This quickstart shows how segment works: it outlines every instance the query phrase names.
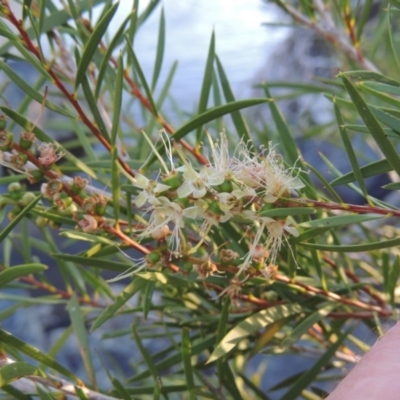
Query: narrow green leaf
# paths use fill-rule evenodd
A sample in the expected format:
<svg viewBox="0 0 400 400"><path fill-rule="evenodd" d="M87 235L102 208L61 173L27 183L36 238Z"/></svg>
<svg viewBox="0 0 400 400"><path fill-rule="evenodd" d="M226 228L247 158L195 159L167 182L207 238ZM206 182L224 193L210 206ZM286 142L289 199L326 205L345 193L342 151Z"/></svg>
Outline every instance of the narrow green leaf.
<svg viewBox="0 0 400 400"><path fill-rule="evenodd" d="M95 235L77 231L62 231L61 233L60 231L60 236L64 236L75 240L82 240L91 242L104 244L112 246L116 246L116 244L111 240L107 239L107 238Z"/></svg>
<svg viewBox="0 0 400 400"><path fill-rule="evenodd" d="M231 302L229 296L226 296L223 301L223 305L218 325L216 341L216 345L221 342L226 334L228 327L229 314ZM223 363L227 361L223 358L219 358L217 361L217 368L218 372L219 380L222 381L223 373Z"/></svg>
<svg viewBox="0 0 400 400"><path fill-rule="evenodd" d="M395 182L382 186L384 189L391 190L400 190L400 182Z"/></svg>
<svg viewBox="0 0 400 400"><path fill-rule="evenodd" d="M39 33L40 35L43 31L43 23L44 25L46 6L47 0L40 0L39 3L39 10L38 27Z"/></svg>
<svg viewBox="0 0 400 400"><path fill-rule="evenodd" d="M151 90L154 91L160 74L164 55L165 45L165 20L164 9L162 6L161 10L159 26L157 46L155 63L154 68L151 87Z"/></svg>
<svg viewBox="0 0 400 400"><path fill-rule="evenodd" d="M31 375L36 376L43 376L44 374L38 368L28 364L24 362L17 362L11 363L0 367L0 387L11 383L15 380L23 377Z"/></svg>
<svg viewBox="0 0 400 400"><path fill-rule="evenodd" d="M157 395L160 393L163 385L162 384L161 377L156 365L155 365L152 357L146 348L145 348L135 325L133 325L132 328L134 338L137 344L139 350L154 380L154 394Z"/></svg>
<svg viewBox="0 0 400 400"><path fill-rule="evenodd" d="M201 91L197 113L198 115L203 113L206 111L212 83L214 70L213 67L215 55L215 34L213 30L211 37L205 70L202 83ZM202 139L202 125L197 127L196 136L196 146L198 146Z"/></svg>
<svg viewBox="0 0 400 400"><path fill-rule="evenodd" d="M364 166L360 168L361 173L363 178L366 178L386 173L392 171L392 167L386 159L383 160L375 161ZM356 180L353 172L351 172L339 177L330 182L332 186L336 186L344 184L352 183Z"/></svg>
<svg viewBox="0 0 400 400"><path fill-rule="evenodd" d="M352 331L353 327L351 327L341 334L336 342L329 347L314 365L303 374L301 376L289 390L282 396L281 400L290 400L295 399L300 397L303 389L304 389L315 380L318 374L323 371L324 367L328 364L330 360L334 355L337 350L342 344L345 340L351 331Z"/></svg>
<svg viewBox="0 0 400 400"><path fill-rule="evenodd" d="M360 223L381 218L384 218L384 216L379 214L373 214L361 215L357 214L355 215L344 215L336 216L304 222L297 225L298 227L309 228L318 228L329 227L329 228L342 226L356 223Z"/></svg>
<svg viewBox="0 0 400 400"><path fill-rule="evenodd" d="M25 207L22 210L1 232L0 230L0 243L11 233L14 228L35 206L41 199L43 195L40 195L32 201Z"/></svg>
<svg viewBox="0 0 400 400"><path fill-rule="evenodd" d="M118 134L121 109L123 92L123 70L124 70L122 54L121 54L118 60L118 67L115 88L113 106L114 104L111 135L111 162L112 192L114 216L117 226L119 222L120 199L121 195L120 179L118 155L118 147L117 134Z"/></svg>
<svg viewBox="0 0 400 400"><path fill-rule="evenodd" d="M103 81L104 77L109 66L109 61L112 55L112 53L116 46L121 42L123 34L125 33L125 28L127 23L132 17L132 12L124 20L111 41L106 51L102 56L102 60L99 68L94 95L96 99L98 99Z"/></svg>
<svg viewBox="0 0 400 400"><path fill-rule="evenodd" d="M365 198L369 198L368 197L367 189L360 170L357 159L356 155L353 148L346 129L343 125L344 125L340 110L334 99L334 105L337 122L339 127L339 131L341 135L342 140L351 165L356 179Z"/></svg>
<svg viewBox="0 0 400 400"><path fill-rule="evenodd" d="M114 260L107 260L99 258L90 257L86 257L64 254L52 253L51 256L61 260L68 261L81 265L85 266L89 266L102 269L111 270L117 272L123 272L129 269L133 265L126 263L118 262Z"/></svg>
<svg viewBox="0 0 400 400"><path fill-rule="evenodd" d="M88 105L99 130L104 138L108 141L110 140L108 131L97 105L97 101L93 93L88 80L86 76L83 76L81 80L82 89Z"/></svg>
<svg viewBox="0 0 400 400"><path fill-rule="evenodd" d="M337 303L327 303L316 311L310 314L299 323L287 336L280 344L280 351L284 352L287 349L300 340L302 336L306 334L311 329L313 325L317 323L324 318L336 308L340 305Z"/></svg>
<svg viewBox="0 0 400 400"><path fill-rule="evenodd" d="M182 328L182 357L184 368L185 378L185 382L187 383L189 392L195 388L193 377L193 369L191 363L191 347L190 330L187 328Z"/></svg>
<svg viewBox="0 0 400 400"><path fill-rule="evenodd" d="M31 98L37 101L38 103L43 104L49 109L55 112L60 114L71 118L75 118L75 116L71 114L63 108L59 106L47 99L44 99L44 96L33 88L32 85L28 84L26 80L21 77L11 68L7 65L4 61L0 60L0 69L4 71L11 80L23 91Z"/></svg>
<svg viewBox="0 0 400 400"><path fill-rule="evenodd" d="M343 203L342 199L339 195L333 188L329 182L328 182L320 171L309 163L304 162L303 165L311 170L314 174L320 181L323 185L323 186L328 192L334 200L335 201L339 203Z"/></svg>
<svg viewBox="0 0 400 400"><path fill-rule="evenodd" d="M14 280L18 279L21 277L25 276L46 270L48 267L42 264L25 264L11 267L4 270L0 272L0 289L6 285Z"/></svg>
<svg viewBox="0 0 400 400"><path fill-rule="evenodd" d="M375 117L367 104L363 99L355 87L347 77L345 74L341 74L342 79L346 88L366 126L367 126L371 134L384 155L385 155L389 163L400 177L400 158L396 150L392 144L387 138L381 126Z"/></svg>
<svg viewBox="0 0 400 400"><path fill-rule="evenodd" d="M277 320L298 314L302 311L302 307L297 304L291 304L289 305L280 305L263 310L252 315L241 322L230 331L217 346L207 361L207 364L213 362L226 354L239 344L243 339L260 329Z"/></svg>
<svg viewBox="0 0 400 400"><path fill-rule="evenodd" d="M0 328L0 341L14 348L18 351L36 360L60 373L76 382L76 383L80 383L80 380L71 372L64 367L51 357L41 352L36 348L28 344Z"/></svg>
<svg viewBox="0 0 400 400"><path fill-rule="evenodd" d="M359 18L357 18L356 30L356 34L357 40L361 40L360 39L364 30L365 25L369 19L371 14L371 9L374 3L374 0L366 0L362 6L362 10L360 14Z"/></svg>
<svg viewBox="0 0 400 400"><path fill-rule="evenodd" d="M171 137L173 140L177 141L183 138L192 131L196 129L200 126L205 124L219 117L233 112L241 109L257 105L263 103L268 102L268 99L261 99L253 98L255 99L241 100L223 105L224 106L215 107L206 111L202 114L196 116L191 119L184 125L177 130ZM153 156L147 161L146 166L152 165L157 158L156 156ZM157 150L161 156L166 152L164 146L160 146Z"/></svg>
<svg viewBox="0 0 400 400"><path fill-rule="evenodd" d="M395 38L394 39L393 33L396 31L392 22L392 6L390 2L387 6L388 20L388 32L390 45L393 55L395 63L397 69L397 73L399 73L400 71L400 62L399 58L398 49L394 42ZM373 3L373 0L369 0L369 2Z"/></svg>
<svg viewBox="0 0 400 400"><path fill-rule="evenodd" d="M34 399L30 396L16 389L14 386L10 385L4 385L2 388L2 390L12 396L11 398L13 399L20 400L32 400Z"/></svg>
<svg viewBox="0 0 400 400"><path fill-rule="evenodd" d="M301 215L310 215L315 213L316 211L315 209L308 207L288 207L286 208L276 208L268 210L262 211L261 211L259 215L263 217L269 217L273 218L278 217L283 217Z"/></svg>
<svg viewBox="0 0 400 400"><path fill-rule="evenodd" d="M31 27L32 27L36 41L36 45L40 55L40 59L43 60L45 60L41 46L40 35L36 21L33 17L31 12L30 9L26 9L26 14L29 18Z"/></svg>
<svg viewBox="0 0 400 400"><path fill-rule="evenodd" d="M98 328L115 314L132 296L143 288L147 281L137 276L135 276L131 283L117 296L113 304L107 307L96 319L93 323L90 331L92 332Z"/></svg>
<svg viewBox="0 0 400 400"><path fill-rule="evenodd" d="M157 117L158 115L158 111L155 102L154 102L152 93L142 69L139 62L133 49L133 46L129 39L127 35L125 35L125 38L127 42L127 48L130 59L136 72L137 73L145 91L147 99L149 102L152 109L153 115Z"/></svg>
<svg viewBox="0 0 400 400"><path fill-rule="evenodd" d="M192 337L191 352L192 356L196 356L209 349L215 344L215 334L212 334L194 341ZM156 366L158 371L164 371L176 366L177 364L182 362L182 356L181 352L177 352L158 362L157 362ZM134 376L128 379L129 382L136 382L141 381L151 375L148 369L145 371L141 372ZM154 357L158 356L156 354Z"/></svg>
<svg viewBox="0 0 400 400"><path fill-rule="evenodd" d="M363 252L388 248L395 247L400 245L400 238L393 238L395 239L381 240L377 242L372 242L364 244L356 245L328 245L314 244L302 242L301 245L306 248L310 248L323 251L332 252L336 252L340 253L345 252Z"/></svg>
<svg viewBox="0 0 400 400"><path fill-rule="evenodd" d="M341 76L345 75L351 79L356 81L359 82L367 81L380 82L389 85L397 87L400 87L400 82L397 81L375 72L363 71L352 71L350 72L342 73Z"/></svg>
<svg viewBox="0 0 400 400"><path fill-rule="evenodd" d="M300 156L298 151L298 147L283 116L279 110L274 99L272 97L266 83L263 83L262 85L267 98L269 102L269 106L276 126L279 134L281 138L281 142L286 154L287 160L291 165L295 165Z"/></svg>
<svg viewBox="0 0 400 400"><path fill-rule="evenodd" d="M147 320L148 315L152 307L152 299L156 286L156 282L154 281L148 281L145 288L144 292L143 305L143 316L144 320Z"/></svg>
<svg viewBox="0 0 400 400"><path fill-rule="evenodd" d="M400 119L395 117L392 115L376 107L371 106L371 110L379 121L393 130L399 135L400 133Z"/></svg>
<svg viewBox="0 0 400 400"><path fill-rule="evenodd" d="M219 79L225 98L227 102L233 102L236 100L233 93L228 80L227 76L220 60L218 56L215 56L218 73ZM245 121L243 117L239 111L236 111L231 113L232 120L234 124L240 139L242 139L246 144L250 139L250 133Z"/></svg>
<svg viewBox="0 0 400 400"><path fill-rule="evenodd" d="M124 400L132 400L132 398L129 394L129 393L117 378L113 377L111 380L112 385L113 385L117 392L120 397Z"/></svg>
<svg viewBox="0 0 400 400"><path fill-rule="evenodd" d="M94 29L91 35L84 48L77 70L76 74L75 87L75 92L81 83L88 69L88 67L101 41L103 36L110 24L113 17L119 6L119 2L115 2L103 16L97 24Z"/></svg>
<svg viewBox="0 0 400 400"><path fill-rule="evenodd" d="M80 303L75 293L75 291L67 304L67 309L69 313L72 325L79 344L79 349L83 362L86 372L91 382L92 386L96 387L96 375L94 369L88 335L86 330L83 312L82 312Z"/></svg>

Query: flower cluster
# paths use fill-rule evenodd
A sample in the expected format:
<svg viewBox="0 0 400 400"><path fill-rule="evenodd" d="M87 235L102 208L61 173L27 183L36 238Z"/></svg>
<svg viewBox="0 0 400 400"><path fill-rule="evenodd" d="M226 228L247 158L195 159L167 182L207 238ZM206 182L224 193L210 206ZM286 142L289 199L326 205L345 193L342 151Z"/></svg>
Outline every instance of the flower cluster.
<svg viewBox="0 0 400 400"><path fill-rule="evenodd" d="M274 203L304 186L299 176L300 170L296 168L285 168L282 160L271 144L257 153L248 148L245 143L240 142L232 156L229 152L228 139L222 132L218 141L214 142L208 133L210 150L207 154L208 164L197 170L186 156L178 144L171 144L166 133L163 138L170 167L163 161L161 155L156 153L164 169L154 181L138 174L133 184L140 190L133 203L148 216L148 225L136 233L140 239L150 238L168 242L171 257L189 256L196 253L207 239L212 230L229 221L246 226L243 234L250 242L248 253L244 255L238 269L237 276L252 266L258 266L268 278L276 269L275 265L278 253L287 235L297 236L298 232L290 223L290 217L281 220L263 216L264 207L273 207ZM193 234L197 239L189 238L189 225ZM209 272L201 274L207 276Z"/></svg>

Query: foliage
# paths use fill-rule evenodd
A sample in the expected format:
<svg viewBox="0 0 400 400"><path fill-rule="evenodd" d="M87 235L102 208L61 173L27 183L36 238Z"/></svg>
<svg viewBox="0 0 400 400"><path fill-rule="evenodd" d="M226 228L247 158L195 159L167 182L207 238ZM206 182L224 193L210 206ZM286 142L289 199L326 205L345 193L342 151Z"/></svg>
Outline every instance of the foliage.
<svg viewBox="0 0 400 400"><path fill-rule="evenodd" d="M1 321L22 309L34 311L40 304L61 304L68 312L68 325L51 348L39 349L20 339L20 333L0 329L0 384L3 398L48 399L58 392L73 394L82 399L185 398L269 398L278 395L283 399L320 399L329 388L324 382L337 380L368 346L357 334L363 329L382 331L381 323L393 317L400 300L397 283L400 271L398 219L400 208L368 193L368 178L388 173L392 181L384 187L389 191L399 189L400 159L398 151L400 82L395 79L400 69L396 30L391 21L400 13L400 3L383 4L373 17L373 1L360 2L355 8L350 1L276 1L296 25L312 29L335 46L342 73L315 83L260 83L265 97L236 101L215 46L216 38L212 34L197 110L175 128L164 110L176 68L171 69L162 83L164 44L167 33L162 11L153 73L150 78L141 67L134 45L135 34L158 7L155 0L138 16L138 1L112 36L108 32L120 3L105 0L71 1L61 10L51 0L34 2L24 0L22 15L16 15L5 0L0 1L0 35L7 41L0 49L0 68L24 93L25 99L15 108L4 98L1 106L0 161L9 173L0 178L0 184L8 184L8 192L0 195L1 299L13 302L0 312ZM297 141L273 97L277 86L289 90L285 98L323 92L332 104L332 121L324 126L308 128L315 135L334 134L336 145L340 140L353 170L340 174L339 161L323 157L333 178L330 182L316 167L303 161ZM265 385L263 370L284 355L304 358L304 367ZM87 376L78 376L57 358L70 336L75 336ZM75 137L62 142L53 138L49 126L39 127L40 118L30 119L29 108L35 104L57 118L56 130L74 131ZM275 126L261 131L242 110L266 103ZM27 62L38 74L33 86L11 66L14 60ZM92 346L96 333L123 352L118 359ZM342 184L363 197L364 205L346 203L336 190ZM360 133L377 157L365 163L354 142ZM96 4L102 8L99 19L84 13ZM41 263L37 252L50 253L51 263ZM58 273L57 281L48 278L48 270ZM12 261L17 252L23 261L17 266ZM46 41L52 52L47 56L42 47Z"/></svg>

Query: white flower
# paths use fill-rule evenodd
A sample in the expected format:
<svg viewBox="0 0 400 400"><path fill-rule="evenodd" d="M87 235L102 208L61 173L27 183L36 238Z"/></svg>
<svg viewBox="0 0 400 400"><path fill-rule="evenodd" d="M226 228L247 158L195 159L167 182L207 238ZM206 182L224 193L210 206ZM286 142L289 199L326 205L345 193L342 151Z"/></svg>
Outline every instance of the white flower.
<svg viewBox="0 0 400 400"><path fill-rule="evenodd" d="M240 181L245 185L258 190L263 197L263 200L268 203L272 203L292 190L296 190L305 186L295 173L296 170L293 168L285 169L280 156L273 150L273 146L269 144L268 149L262 151L259 155L255 155L243 144L238 158L235 158L235 165L234 169L236 179Z"/></svg>
<svg viewBox="0 0 400 400"><path fill-rule="evenodd" d="M184 182L177 190L178 197L182 198L186 198L191 195L195 199L199 199L205 196L207 192L212 186L216 186L222 184L225 179L225 174L216 170L215 168L209 167L202 167L199 173L195 171L191 164L185 163L186 164L176 169L183 172L183 176Z"/></svg>
<svg viewBox="0 0 400 400"><path fill-rule="evenodd" d="M151 206L148 211L152 211L149 221L149 225L139 234L139 237L144 237L157 235L160 230L165 229L164 226L172 222L174 226L171 233L171 237L169 241L169 244L172 254L177 255L181 255L182 243L184 239L181 231L184 226L184 218L196 219L198 215L198 207L195 206L184 208L179 204L173 202L165 197L161 196L157 198L150 199Z"/></svg>
<svg viewBox="0 0 400 400"><path fill-rule="evenodd" d="M257 222L254 223L259 225L249 251L245 258L243 263L239 267L237 274L238 275L249 267L251 261L259 259L260 248L260 241L266 229L268 233L267 240L261 246L262 250L266 256L266 258L271 265L275 264L278 253L281 248L284 239L290 248L286 238L287 233L296 237L300 235L296 228L290 226L287 220L277 220L267 217L261 217L252 211L243 211L244 216L249 219Z"/></svg>
<svg viewBox="0 0 400 400"><path fill-rule="evenodd" d="M134 204L139 208L143 206L150 198L155 197L156 194L161 193L169 189L170 186L162 184L152 180L147 179L146 177L140 174L136 174L135 179L134 185L139 188L143 189L134 200Z"/></svg>

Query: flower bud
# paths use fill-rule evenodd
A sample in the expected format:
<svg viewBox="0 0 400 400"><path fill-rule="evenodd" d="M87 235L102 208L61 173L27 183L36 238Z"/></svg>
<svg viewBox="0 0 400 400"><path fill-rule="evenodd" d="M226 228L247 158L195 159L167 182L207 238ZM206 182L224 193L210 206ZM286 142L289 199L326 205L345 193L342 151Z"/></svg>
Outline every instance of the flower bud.
<svg viewBox="0 0 400 400"><path fill-rule="evenodd" d="M88 183L88 180L83 178L79 176L75 176L73 179L73 183L71 189L74 194L78 194L85 188Z"/></svg>
<svg viewBox="0 0 400 400"><path fill-rule="evenodd" d="M161 256L159 252L154 251L149 253L145 256L146 261L152 266L153 266L161 260Z"/></svg>
<svg viewBox="0 0 400 400"><path fill-rule="evenodd" d="M22 132L21 134L19 143L22 149L23 148L25 150L29 150L31 147L36 137L34 133L32 132Z"/></svg>
<svg viewBox="0 0 400 400"><path fill-rule="evenodd" d="M159 241L162 240L163 240L171 233L169 228L168 225L164 225L158 229L153 231L151 234L152 238Z"/></svg>
<svg viewBox="0 0 400 400"><path fill-rule="evenodd" d="M34 169L34 170L29 171L28 179L31 184L33 184L39 182L43 177L44 176L42 172L38 169Z"/></svg>
<svg viewBox="0 0 400 400"><path fill-rule="evenodd" d="M26 207L26 206L34 200L36 199L36 197L34 193L30 192L25 192L22 197L21 200L21 204Z"/></svg>
<svg viewBox="0 0 400 400"><path fill-rule="evenodd" d="M23 153L16 153L18 154L13 154L10 158L10 164L11 164L17 169L22 170L26 163L28 159L27 155Z"/></svg>
<svg viewBox="0 0 400 400"><path fill-rule="evenodd" d="M43 228L48 225L49 219L42 216L40 216L40 215L35 218L35 223L38 227Z"/></svg>
<svg viewBox="0 0 400 400"><path fill-rule="evenodd" d="M8 185L8 191L9 193L16 192L20 192L22 189L22 187L20 183L18 182L13 182Z"/></svg>
<svg viewBox="0 0 400 400"><path fill-rule="evenodd" d="M13 143L13 134L10 132L4 130L0 130L0 150L5 151L10 151Z"/></svg>
<svg viewBox="0 0 400 400"><path fill-rule="evenodd" d="M97 203L96 199L93 197L88 197L83 200L81 207L85 213L94 213Z"/></svg>

